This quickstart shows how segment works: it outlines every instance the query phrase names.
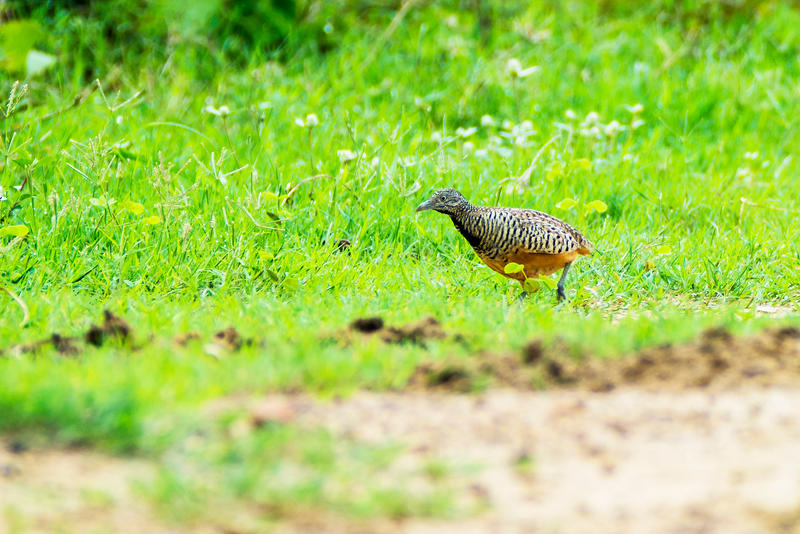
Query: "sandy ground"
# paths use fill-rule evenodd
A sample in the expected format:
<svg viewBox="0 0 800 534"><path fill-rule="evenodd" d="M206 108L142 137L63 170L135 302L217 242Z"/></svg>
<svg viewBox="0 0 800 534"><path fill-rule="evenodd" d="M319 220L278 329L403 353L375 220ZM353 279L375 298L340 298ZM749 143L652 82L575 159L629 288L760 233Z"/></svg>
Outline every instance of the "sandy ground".
<svg viewBox="0 0 800 534"><path fill-rule="evenodd" d="M454 471L452 483L457 492L486 501L486 512L455 521L427 520L351 525L344 521L288 524L277 530L287 532L526 533L726 533L800 532L800 389L772 388L709 393L701 391L665 392L619 389L605 394L574 391L531 392L496 388L479 395L423 392L411 393L358 393L345 400L320 402L305 396L276 396L235 402L259 413L289 413L297 425L328 428L336 434L375 443L397 442L407 445L404 461L421 462L440 457L452 465L470 465L476 469ZM190 530L164 524L146 506L130 482L148 480L153 470L145 461L107 457L88 452L30 451L16 453L0 451L0 532L186 532ZM223 532L212 527L193 526L190 532Z"/></svg>

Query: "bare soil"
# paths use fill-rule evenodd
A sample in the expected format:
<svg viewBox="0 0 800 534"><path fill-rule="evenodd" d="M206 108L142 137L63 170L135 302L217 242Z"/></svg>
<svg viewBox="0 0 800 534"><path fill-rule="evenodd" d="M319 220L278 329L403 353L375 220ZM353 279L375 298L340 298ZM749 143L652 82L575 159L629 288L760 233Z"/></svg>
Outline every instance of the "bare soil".
<svg viewBox="0 0 800 534"><path fill-rule="evenodd" d="M709 330L693 343L658 347L615 361L569 359L557 345L548 347L534 341L518 354L488 354L419 366L405 392L361 392L345 399L324 402L305 395L275 395L257 398L228 398L212 404L209 417L231 409L248 408L253 427L271 422L325 428L338 435L378 444L393 442L405 445L402 462L421 467L436 461L450 467L442 476L461 502L483 504L483 511L454 520L409 519L397 522L382 518L364 523L324 514L304 514L278 525L275 532L519 533L704 533L711 534L800 533L800 341L800 331L784 327L737 339L724 330ZM145 462L74 451L0 451L0 532L225 532L221 527L205 525L175 527L156 517L132 488L130 482L149 478L154 468ZM387 342L424 343L425 339L447 335L431 320L395 328L374 320L350 327L348 335L378 335ZM222 334L218 342L235 345L236 336ZM465 395L457 392L482 388L482 392Z"/></svg>

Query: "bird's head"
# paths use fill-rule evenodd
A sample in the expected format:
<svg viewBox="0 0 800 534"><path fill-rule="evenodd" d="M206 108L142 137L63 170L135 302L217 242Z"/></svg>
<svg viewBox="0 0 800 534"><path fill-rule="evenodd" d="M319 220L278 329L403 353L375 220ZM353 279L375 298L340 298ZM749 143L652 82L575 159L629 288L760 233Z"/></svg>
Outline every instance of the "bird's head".
<svg viewBox="0 0 800 534"><path fill-rule="evenodd" d="M418 206L416 210L417 212L431 209L441 213L450 215L458 213L468 207L469 203L463 195L455 189L448 188L436 191L429 199Z"/></svg>

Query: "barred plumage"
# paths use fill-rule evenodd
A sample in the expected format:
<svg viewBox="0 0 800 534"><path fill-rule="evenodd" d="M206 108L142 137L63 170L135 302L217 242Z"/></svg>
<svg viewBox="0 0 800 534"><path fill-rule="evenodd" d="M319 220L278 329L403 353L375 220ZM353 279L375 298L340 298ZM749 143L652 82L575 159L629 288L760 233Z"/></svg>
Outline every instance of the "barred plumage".
<svg viewBox="0 0 800 534"><path fill-rule="evenodd" d="M563 269L557 292L559 300L564 299L564 282L571 263L580 255L589 255L594 247L581 233L567 223L540 211L512 208L475 206L471 204L455 189L443 189L436 192L430 199L419 206L416 211L431 209L449 215L456 228L468 241L482 261L500 274L524 283L526 278L535 278L541 275L548 275ZM506 273L504 268L511 262L523 265L523 272Z"/></svg>

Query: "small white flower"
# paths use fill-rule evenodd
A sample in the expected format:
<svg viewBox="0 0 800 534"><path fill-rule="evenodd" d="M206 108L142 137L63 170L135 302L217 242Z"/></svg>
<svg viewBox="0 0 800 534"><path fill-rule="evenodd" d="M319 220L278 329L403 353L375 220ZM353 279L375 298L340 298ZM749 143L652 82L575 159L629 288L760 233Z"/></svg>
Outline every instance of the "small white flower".
<svg viewBox="0 0 800 534"><path fill-rule="evenodd" d="M744 155L744 159L750 161L755 160L759 158L759 153L757 152L746 152Z"/></svg>
<svg viewBox="0 0 800 534"><path fill-rule="evenodd" d="M440 132L436 131L434 131L431 135L431 139L430 137L431 142L438 144L442 142L442 136Z"/></svg>
<svg viewBox="0 0 800 534"><path fill-rule="evenodd" d="M532 132L533 130L533 125L531 121L529 120L525 120L520 124L520 128L522 132Z"/></svg>
<svg viewBox="0 0 800 534"><path fill-rule="evenodd" d="M357 155L353 152L349 150L346 149L337 151L337 155L341 163L345 163L350 161L356 159Z"/></svg>
<svg viewBox="0 0 800 534"><path fill-rule="evenodd" d="M480 122L481 126L484 127L490 127L495 125L495 122L491 115L486 114L481 117Z"/></svg>
<svg viewBox="0 0 800 534"><path fill-rule="evenodd" d="M300 127L305 127L305 123L303 119L301 118L295 118L295 124Z"/></svg>
<svg viewBox="0 0 800 534"><path fill-rule="evenodd" d="M630 161L632 161L634 158L632 154L628 153L629 154L625 154L622 159L627 162Z"/></svg>
<svg viewBox="0 0 800 534"><path fill-rule="evenodd" d="M472 127L464 129L465 128L457 128L456 133L459 137L463 138L467 138L477 132L477 128L473 127Z"/></svg>
<svg viewBox="0 0 800 534"><path fill-rule="evenodd" d="M316 115L312 113L311 113L306 116L306 125L309 127L313 127L318 125L319 121Z"/></svg>
<svg viewBox="0 0 800 534"><path fill-rule="evenodd" d="M637 129L643 125L645 124L644 120L638 119L634 121L633 122L631 126L632 129Z"/></svg>
<svg viewBox="0 0 800 534"><path fill-rule="evenodd" d="M540 67L536 66L532 66L527 68L523 68L521 63L517 58L512 58L508 60L506 66L506 70L509 76L513 78L523 78L528 76L538 71Z"/></svg>
<svg viewBox="0 0 800 534"><path fill-rule="evenodd" d="M503 121L502 126L503 129L508 130L512 129L514 125L513 124L510 120L507 119Z"/></svg>
<svg viewBox="0 0 800 534"><path fill-rule="evenodd" d="M463 149L464 153L469 154L473 152L474 152L475 148L473 143L469 141L465 141L463 145Z"/></svg>
<svg viewBox="0 0 800 534"><path fill-rule="evenodd" d="M576 112L571 109L567 109L565 112L565 117L569 120L573 120L577 119L577 115Z"/></svg>
<svg viewBox="0 0 800 534"><path fill-rule="evenodd" d="M220 110L209 104L203 110L203 112L211 114L216 116L220 116Z"/></svg>
<svg viewBox="0 0 800 534"><path fill-rule="evenodd" d="M749 168L745 167L744 167L737 169L736 176L736 178L748 178L752 177L752 173Z"/></svg>
<svg viewBox="0 0 800 534"><path fill-rule="evenodd" d="M494 145L498 146L503 144L503 140L500 136L494 135L489 138L489 141L490 145Z"/></svg>
<svg viewBox="0 0 800 534"><path fill-rule="evenodd" d="M523 135L518 135L514 140L514 144L520 146L524 145L525 144L527 140L525 136Z"/></svg>
<svg viewBox="0 0 800 534"><path fill-rule="evenodd" d="M767 168L770 164L771 162L769 160L765 160L764 162L763 160L761 167L763 168Z"/></svg>
<svg viewBox="0 0 800 534"><path fill-rule="evenodd" d="M378 156L374 156L376 157L373 157L370 163L371 167L376 168L380 166L381 162L379 157Z"/></svg>
<svg viewBox="0 0 800 534"><path fill-rule="evenodd" d="M230 110L228 106L224 105L218 109L219 115L224 116L226 116L230 114Z"/></svg>
<svg viewBox="0 0 800 534"><path fill-rule="evenodd" d="M595 124L599 121L599 114L593 111L588 113L584 121L583 122L584 125L591 126Z"/></svg>
<svg viewBox="0 0 800 534"><path fill-rule="evenodd" d="M512 77L518 77L519 73L522 69L522 65L520 61L516 58L512 58L507 61L506 66L506 70L508 74Z"/></svg>
<svg viewBox="0 0 800 534"><path fill-rule="evenodd" d="M258 104L258 109L263 111L264 110L272 108L272 103L268 101L263 101Z"/></svg>
<svg viewBox="0 0 800 534"><path fill-rule="evenodd" d="M636 115L642 112L644 108L642 104L638 103L631 106L625 106L628 111L633 114Z"/></svg>
<svg viewBox="0 0 800 534"><path fill-rule="evenodd" d="M599 127L597 126L593 126L589 131L592 136L596 138L598 138L602 137L602 133Z"/></svg>
<svg viewBox="0 0 800 534"><path fill-rule="evenodd" d="M617 120L613 120L606 125L604 129L607 136L614 136L624 130L624 128Z"/></svg>
<svg viewBox="0 0 800 534"><path fill-rule="evenodd" d="M486 149L477 149L474 154L476 158L484 159L488 157L488 150Z"/></svg>

